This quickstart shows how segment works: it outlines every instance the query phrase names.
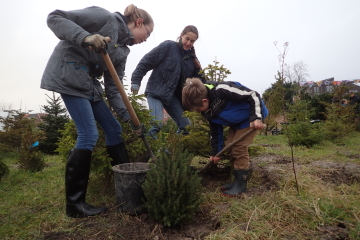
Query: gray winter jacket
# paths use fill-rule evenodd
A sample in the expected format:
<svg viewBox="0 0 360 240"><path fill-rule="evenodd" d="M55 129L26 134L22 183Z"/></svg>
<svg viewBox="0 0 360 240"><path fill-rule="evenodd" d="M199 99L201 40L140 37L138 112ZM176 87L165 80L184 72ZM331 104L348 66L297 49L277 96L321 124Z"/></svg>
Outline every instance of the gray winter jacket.
<svg viewBox="0 0 360 240"><path fill-rule="evenodd" d="M179 81L183 82L186 78L193 77L198 77L205 83L205 79L199 73L200 69L194 67L194 60L195 56L193 54L182 56L182 48L176 41L166 40L153 49L143 57L132 74L131 83L134 84L141 85L141 81L148 71L153 70L151 76L150 76L145 90L145 94L161 100L165 105L169 105Z"/></svg>
<svg viewBox="0 0 360 240"><path fill-rule="evenodd" d="M113 80L100 53L96 53L81 45L84 38L89 35L97 33L103 36L108 36L113 40L108 45L108 53L121 80L124 76L125 64L130 51L127 45L133 45L133 37L127 26L127 19L118 12L112 13L102 8L96 6L79 10L69 11L56 10L49 14L47 21L48 26L61 41L56 46L46 66L41 82L41 88L60 93L84 98L94 101L102 100L103 91L98 78L104 77L105 91L110 104L119 116L126 122L130 117Z"/></svg>

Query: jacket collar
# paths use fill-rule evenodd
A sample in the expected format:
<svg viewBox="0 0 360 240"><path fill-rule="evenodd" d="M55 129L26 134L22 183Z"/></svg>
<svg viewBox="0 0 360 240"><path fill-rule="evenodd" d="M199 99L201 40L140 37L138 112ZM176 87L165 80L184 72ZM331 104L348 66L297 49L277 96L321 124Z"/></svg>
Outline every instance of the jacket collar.
<svg viewBox="0 0 360 240"><path fill-rule="evenodd" d="M192 49L188 50L184 50L182 44L181 39L179 39L178 44L177 42L179 49L179 50L181 54L182 58L183 57L187 55L191 57L195 57L193 52L190 50Z"/></svg>
<svg viewBox="0 0 360 240"><path fill-rule="evenodd" d="M128 45L130 46L134 45L134 38L131 32L127 26L128 20L125 16L118 12L116 12L116 17L119 23L119 26L118 39L117 43L122 46Z"/></svg>

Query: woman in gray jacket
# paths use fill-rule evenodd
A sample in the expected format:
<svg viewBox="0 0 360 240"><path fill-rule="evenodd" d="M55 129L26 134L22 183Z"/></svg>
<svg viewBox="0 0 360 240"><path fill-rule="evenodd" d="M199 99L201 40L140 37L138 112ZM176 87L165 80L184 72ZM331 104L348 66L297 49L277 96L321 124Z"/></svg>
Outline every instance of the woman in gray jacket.
<svg viewBox="0 0 360 240"><path fill-rule="evenodd" d="M81 217L97 215L106 211L105 207L95 207L85 203L92 151L98 139L97 121L105 132L107 151L112 160L111 165L115 165L129 162L122 135L122 127L113 115L103 99L103 90L98 79L104 76L105 91L111 106L124 121L129 121L130 117L103 59L99 52L107 45L107 50L119 77L123 79L126 60L130 51L127 45L139 44L147 40L154 28L154 24L151 17L146 11L131 4L125 9L124 16L118 12L112 13L100 7L92 7L71 11L56 10L48 15L47 23L49 27L60 40L53 52L44 71L41 83L41 88L60 93L68 111L76 126L78 136L75 148L70 153L66 167L65 178L66 200L66 212L69 217Z"/></svg>

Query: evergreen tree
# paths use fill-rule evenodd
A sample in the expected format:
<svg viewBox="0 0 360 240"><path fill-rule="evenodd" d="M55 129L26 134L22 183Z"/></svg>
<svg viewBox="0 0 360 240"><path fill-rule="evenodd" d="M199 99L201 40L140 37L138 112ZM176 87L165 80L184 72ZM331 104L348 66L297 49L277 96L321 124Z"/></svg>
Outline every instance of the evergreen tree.
<svg viewBox="0 0 360 240"><path fill-rule="evenodd" d="M347 93L350 89L350 86L344 85L334 86L333 91L333 99L332 103L323 103L326 107L326 111L325 115L326 119L324 126L326 133L327 139L333 140L337 141L356 129L356 121L355 123L356 116L356 112L352 105L349 104L345 106L341 106L340 100L345 97Z"/></svg>
<svg viewBox="0 0 360 240"><path fill-rule="evenodd" d="M206 67L201 70L200 73L205 75L206 78L211 81L219 82L223 82L228 75L232 72L223 66L224 65L218 66L219 62L215 60L214 63L214 65L210 64Z"/></svg>
<svg viewBox="0 0 360 240"><path fill-rule="evenodd" d="M26 132L27 126L30 125L34 125L34 120L32 119L24 118L24 117L26 113L21 111L22 110L10 110L6 111L10 113L8 117L0 117L0 121L4 126L3 128L3 132L0 132L0 140L1 146L3 150L12 151L18 151L20 148L23 133Z"/></svg>
<svg viewBox="0 0 360 240"><path fill-rule="evenodd" d="M201 193L202 187L200 182L201 180L197 173L192 171L190 165L193 155L188 152L181 143L182 137L177 135L172 130L167 139L168 145L166 151L164 150L161 155L156 161L156 166L147 172L146 179L142 186L146 200L145 205L147 209L149 216L165 226L175 226L190 222L192 220L202 201Z"/></svg>
<svg viewBox="0 0 360 240"><path fill-rule="evenodd" d="M37 172L42 170L45 166L45 162L43 154L40 152L37 146L36 142L42 139L43 137L43 132L38 130L37 128L27 124L27 128L23 130L25 130L22 135L21 148L20 146L19 158L18 163L20 168L31 172Z"/></svg>
<svg viewBox="0 0 360 240"><path fill-rule="evenodd" d="M44 116L42 116L44 123L41 123L37 126L46 134L46 139L42 140L39 145L39 149L43 152L49 154L54 154L57 147L58 142L61 136L60 130L64 129L64 125L70 120L67 114L66 115L67 110L61 106L62 101L60 96L56 97L54 91L51 97L47 95L48 99L46 99L48 105L43 105L42 110L47 114Z"/></svg>

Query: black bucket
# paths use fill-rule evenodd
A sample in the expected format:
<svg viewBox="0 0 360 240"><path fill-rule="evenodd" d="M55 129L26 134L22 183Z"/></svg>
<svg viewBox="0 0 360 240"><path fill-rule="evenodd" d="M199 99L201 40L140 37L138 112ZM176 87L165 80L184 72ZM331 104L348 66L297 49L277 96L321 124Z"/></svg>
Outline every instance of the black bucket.
<svg viewBox="0 0 360 240"><path fill-rule="evenodd" d="M113 167L115 184L116 201L120 212L131 214L139 214L144 213L145 209L143 205L144 194L141 186L145 180L147 171L151 169L152 163L135 162L137 163L128 163L117 165Z"/></svg>

